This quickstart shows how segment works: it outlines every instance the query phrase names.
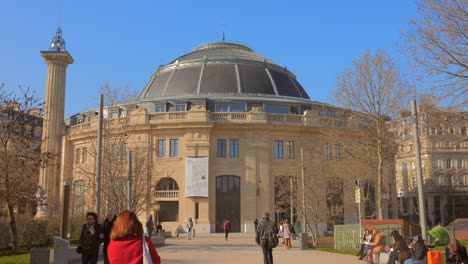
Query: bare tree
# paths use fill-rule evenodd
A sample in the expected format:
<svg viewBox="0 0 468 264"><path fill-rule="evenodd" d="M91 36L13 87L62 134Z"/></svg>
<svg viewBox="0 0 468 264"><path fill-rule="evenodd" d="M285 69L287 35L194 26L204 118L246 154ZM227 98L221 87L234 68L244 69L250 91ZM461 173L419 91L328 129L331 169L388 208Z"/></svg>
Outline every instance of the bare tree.
<svg viewBox="0 0 468 264"><path fill-rule="evenodd" d="M4 203L7 205L10 222L10 228L13 240L13 246L15 251L19 251L18 232L15 215L15 210L22 211L27 206L33 207L37 205L36 196L39 171L41 161L40 144L41 146L40 134L42 123L42 119L40 115L42 104L35 94L28 89L24 90L20 87L18 95L7 91L4 85L0 85L0 203Z"/></svg>
<svg viewBox="0 0 468 264"><path fill-rule="evenodd" d="M139 140L134 137L129 124L129 113L135 109L135 105L130 102L135 98L128 88L119 91L119 88L111 87L107 82L101 89L108 104L104 108L105 117L103 131L103 141L102 150L103 154L102 165L102 189L101 198L103 202L103 209L110 208L118 212L128 208L128 151L132 152L132 199L131 209L137 212L143 211L148 202L149 184L154 176L151 167L149 156L151 154L148 148L147 142ZM86 165L76 166L77 172L89 183L91 188L88 188L86 194L96 198L96 163ZM79 164L84 155L89 156L94 163L97 159L97 131L94 131L87 142L80 149L80 153L75 153L75 163Z"/></svg>
<svg viewBox="0 0 468 264"><path fill-rule="evenodd" d="M417 2L420 18L411 21L409 30L405 32L406 44L406 53L417 65L421 69L422 73L430 78L441 91L442 97L450 97L456 105L467 106L468 80L468 2L465 0L418 0Z"/></svg>
<svg viewBox="0 0 468 264"><path fill-rule="evenodd" d="M353 67L338 75L337 80L337 88L335 92L335 97L339 103L344 107L357 112L350 115L350 122L354 121L353 127L360 127L361 136L359 141L355 141L354 145L360 145L360 147L352 149L348 148L349 154L357 159L365 160L371 168L376 168L377 196L377 202L378 218L383 219L383 178L385 167L389 168L393 166L393 161L395 153L395 146L393 135L388 130L386 122L402 109L402 105L406 100L408 84L400 73L392 60L385 50L380 50L373 54L367 50L364 56L353 61Z"/></svg>

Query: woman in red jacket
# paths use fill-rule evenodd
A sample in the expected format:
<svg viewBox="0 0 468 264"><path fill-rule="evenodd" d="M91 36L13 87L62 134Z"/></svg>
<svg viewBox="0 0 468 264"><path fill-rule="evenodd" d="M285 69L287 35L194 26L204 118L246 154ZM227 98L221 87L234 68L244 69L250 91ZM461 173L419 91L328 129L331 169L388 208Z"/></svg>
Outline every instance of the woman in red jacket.
<svg viewBox="0 0 468 264"><path fill-rule="evenodd" d="M133 211L124 210L118 217L111 232L111 242L108 248L108 257L111 264L143 264L143 255L144 247L143 240L146 241L153 264L160 264L161 260L155 249L154 245L149 238L145 237L143 238L143 228L141 223Z"/></svg>

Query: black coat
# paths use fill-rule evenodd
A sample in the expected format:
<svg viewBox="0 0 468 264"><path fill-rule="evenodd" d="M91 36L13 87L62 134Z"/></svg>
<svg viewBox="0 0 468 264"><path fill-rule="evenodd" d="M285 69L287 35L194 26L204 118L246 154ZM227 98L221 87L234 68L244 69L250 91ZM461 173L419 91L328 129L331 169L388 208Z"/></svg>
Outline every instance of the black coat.
<svg viewBox="0 0 468 264"><path fill-rule="evenodd" d="M95 256L99 255L99 247L102 242L102 240L99 236L103 233L103 229L101 224L96 223L94 226L95 231L93 235L88 229L87 223L82 226L82 231L80 237L81 254L91 255L95 255Z"/></svg>
<svg viewBox="0 0 468 264"><path fill-rule="evenodd" d="M106 219L103 224L104 241L103 250L104 255L107 255L107 249L110 243L111 239L110 240L110 235L112 231L112 229L116 220L116 216L114 216L114 217L110 222L106 217Z"/></svg>

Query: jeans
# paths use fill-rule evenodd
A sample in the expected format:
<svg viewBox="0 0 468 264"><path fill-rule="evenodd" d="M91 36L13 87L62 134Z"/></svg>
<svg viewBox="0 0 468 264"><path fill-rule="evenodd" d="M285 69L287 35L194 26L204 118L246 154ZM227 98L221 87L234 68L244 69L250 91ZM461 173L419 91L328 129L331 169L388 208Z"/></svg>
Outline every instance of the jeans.
<svg viewBox="0 0 468 264"><path fill-rule="evenodd" d="M260 243L260 245L262 249L264 260L264 264L273 264L273 259L272 250L273 250L268 244L268 240L261 240Z"/></svg>
<svg viewBox="0 0 468 264"><path fill-rule="evenodd" d="M82 264L96 264L97 262L98 256L96 255L92 255L82 254Z"/></svg>
<svg viewBox="0 0 468 264"><path fill-rule="evenodd" d="M387 264L395 264L395 261L399 260L398 259L399 253L395 251L391 251L389 255L389 258ZM402 262L401 264L403 264Z"/></svg>
<svg viewBox="0 0 468 264"><path fill-rule="evenodd" d="M152 236L152 231L148 230L147 233L148 237L151 238Z"/></svg>
<svg viewBox="0 0 468 264"><path fill-rule="evenodd" d="M188 240L191 240L192 236L192 229L189 229L187 233L188 238L187 236Z"/></svg>
<svg viewBox="0 0 468 264"><path fill-rule="evenodd" d="M427 263L426 261L422 260L416 260L408 259L403 263L406 264L423 264Z"/></svg>

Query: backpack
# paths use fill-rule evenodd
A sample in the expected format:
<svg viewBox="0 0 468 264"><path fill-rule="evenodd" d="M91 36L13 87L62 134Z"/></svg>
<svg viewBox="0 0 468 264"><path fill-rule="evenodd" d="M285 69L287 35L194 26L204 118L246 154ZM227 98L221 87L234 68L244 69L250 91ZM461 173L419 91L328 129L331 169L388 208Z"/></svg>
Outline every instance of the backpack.
<svg viewBox="0 0 468 264"><path fill-rule="evenodd" d="M268 243L269 247L271 248L275 248L279 243L279 239L277 234L274 229L274 223L273 226L270 226L267 231Z"/></svg>

